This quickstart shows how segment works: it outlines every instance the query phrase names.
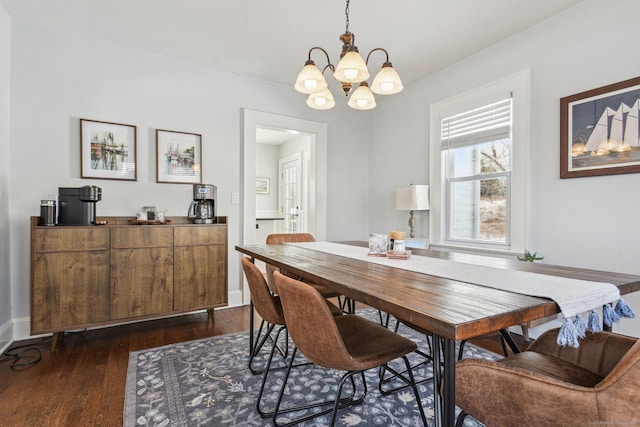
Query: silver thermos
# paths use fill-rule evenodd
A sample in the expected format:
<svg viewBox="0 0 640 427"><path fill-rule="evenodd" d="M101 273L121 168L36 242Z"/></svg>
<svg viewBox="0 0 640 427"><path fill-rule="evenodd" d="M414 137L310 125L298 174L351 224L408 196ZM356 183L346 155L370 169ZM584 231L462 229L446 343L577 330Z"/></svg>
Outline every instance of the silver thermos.
<svg viewBox="0 0 640 427"><path fill-rule="evenodd" d="M56 200L41 200L39 226L56 226Z"/></svg>

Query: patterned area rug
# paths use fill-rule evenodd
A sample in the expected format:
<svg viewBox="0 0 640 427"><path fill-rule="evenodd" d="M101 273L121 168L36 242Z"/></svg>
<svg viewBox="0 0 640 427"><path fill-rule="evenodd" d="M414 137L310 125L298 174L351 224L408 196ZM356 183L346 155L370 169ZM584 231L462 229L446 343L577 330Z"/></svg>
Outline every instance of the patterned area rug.
<svg viewBox="0 0 640 427"><path fill-rule="evenodd" d="M240 332L134 352L130 354L126 386L124 417L124 426L271 426L271 420L261 418L256 411L255 405L263 375L252 375L248 368L248 332ZM363 403L339 410L336 425L350 427L359 426L422 426L419 411L412 392L407 388L383 397L378 389L378 369L366 371L368 393ZM282 407L289 407L323 400L334 397L341 374L310 365L292 369ZM283 369L270 373L263 400L263 409L273 409L285 373ZM430 425L434 423L432 381L425 381L419 385L420 397ZM415 341L419 349L429 352L426 337L401 324L398 332ZM495 359L501 357L467 343L464 358ZM432 367L428 362L412 369L418 380L431 377ZM330 417L326 415L300 424L300 426L326 426ZM377 310L365 309L357 313L373 320L378 318ZM411 364L418 364L425 359L416 354L410 354ZM482 426L470 417L466 418L464 426ZM266 363L270 349L264 348L262 352ZM307 412L299 411L286 416L297 417ZM277 420L285 423L288 418L284 416ZM299 362L305 361L302 355ZM404 365L393 365L399 368Z"/></svg>

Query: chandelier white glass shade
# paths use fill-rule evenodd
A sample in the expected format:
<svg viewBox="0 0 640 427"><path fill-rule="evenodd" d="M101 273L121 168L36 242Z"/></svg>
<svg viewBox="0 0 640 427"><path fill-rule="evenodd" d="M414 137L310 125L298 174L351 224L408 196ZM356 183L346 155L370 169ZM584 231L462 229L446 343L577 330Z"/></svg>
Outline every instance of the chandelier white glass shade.
<svg viewBox="0 0 640 427"><path fill-rule="evenodd" d="M365 62L358 52L357 47L343 55L334 73L334 78L340 82L355 83L359 83L367 80L370 76Z"/></svg>
<svg viewBox="0 0 640 427"><path fill-rule="evenodd" d="M331 108L335 106L335 101L331 92L326 88L321 91L309 94L306 102L309 107L316 109L322 110L326 110Z"/></svg>
<svg viewBox="0 0 640 427"><path fill-rule="evenodd" d="M359 53L358 48L354 45L355 35L349 31L349 0L346 0L346 31L339 37L343 44L339 62L337 67L332 64L326 50L320 47L314 47L309 50L308 57L303 68L298 75L294 87L298 92L309 95L307 102L308 106L315 109L328 109L333 107L335 103L323 74L328 67L332 72L335 79L339 81L346 96L351 95L347 105L355 109L366 110L374 108L376 104L374 94L385 95L396 94L403 89L401 79L389 61L388 52L382 48L376 48L370 51L365 61ZM386 55L386 59L381 69L375 77L370 88L367 82L370 76L367 66L371 54L376 51L381 51ZM327 65L321 72L310 56L315 49L323 52L327 60ZM357 84L356 90L351 89Z"/></svg>
<svg viewBox="0 0 640 427"><path fill-rule="evenodd" d="M298 78L295 85L295 89L299 92L308 94L324 90L328 85L321 72L315 65L313 61L309 60L299 74Z"/></svg>
<svg viewBox="0 0 640 427"><path fill-rule="evenodd" d="M389 62L385 62L382 68L375 77L371 86L371 91L377 94L388 95L398 93L404 89L400 78Z"/></svg>
<svg viewBox="0 0 640 427"><path fill-rule="evenodd" d="M369 88L367 82L361 82L357 89L353 93L350 98L347 104L352 108L362 110L368 110L373 108L377 105L374 97L372 92Z"/></svg>

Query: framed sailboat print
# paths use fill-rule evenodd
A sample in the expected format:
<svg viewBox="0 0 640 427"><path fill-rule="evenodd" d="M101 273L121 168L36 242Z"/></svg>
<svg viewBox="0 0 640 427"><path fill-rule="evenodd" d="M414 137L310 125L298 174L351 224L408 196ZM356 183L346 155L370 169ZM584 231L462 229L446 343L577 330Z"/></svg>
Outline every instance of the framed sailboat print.
<svg viewBox="0 0 640 427"><path fill-rule="evenodd" d="M561 98L560 155L560 178L582 177L640 172L640 77L635 78Z"/></svg>

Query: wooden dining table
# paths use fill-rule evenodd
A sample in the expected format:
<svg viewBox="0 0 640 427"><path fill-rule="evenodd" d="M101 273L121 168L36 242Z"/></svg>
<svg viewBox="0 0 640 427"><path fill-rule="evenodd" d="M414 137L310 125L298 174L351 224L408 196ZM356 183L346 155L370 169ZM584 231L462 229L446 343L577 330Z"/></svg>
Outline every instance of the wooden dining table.
<svg viewBox="0 0 640 427"><path fill-rule="evenodd" d="M560 308L553 300L530 296L373 263L287 244L273 245L254 245L236 246L236 250L250 257L275 266L302 280L322 285L347 297L383 311L406 323L431 332L433 340L433 354L443 353L442 363L439 357L434 357L434 405L436 426L453 426L455 422L455 342L502 331L513 325L519 325L558 313ZM467 263L576 279L612 283L624 294L640 290L640 276L553 265L524 262L518 260L446 251L412 249L413 255L433 257ZM340 242L352 245L367 246L367 242Z"/></svg>

